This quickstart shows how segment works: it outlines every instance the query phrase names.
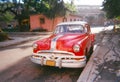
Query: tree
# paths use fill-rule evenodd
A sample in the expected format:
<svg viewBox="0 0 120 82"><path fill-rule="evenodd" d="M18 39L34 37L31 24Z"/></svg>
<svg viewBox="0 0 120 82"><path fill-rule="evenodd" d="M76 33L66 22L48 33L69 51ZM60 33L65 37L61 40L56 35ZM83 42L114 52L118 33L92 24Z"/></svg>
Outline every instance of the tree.
<svg viewBox="0 0 120 82"><path fill-rule="evenodd" d="M75 6L73 2L73 0L70 2L72 3L66 3L65 6L67 9L73 13L77 11L76 10Z"/></svg>
<svg viewBox="0 0 120 82"><path fill-rule="evenodd" d="M15 16L15 17L18 21L20 29L22 26L22 21L25 19L29 19L29 16L32 14L36 14L41 13L47 16L48 18L53 19L58 16L64 16L66 12L63 0L1 0L0 3L0 12L4 14L4 13L10 11L8 12L12 12Z"/></svg>
<svg viewBox="0 0 120 82"><path fill-rule="evenodd" d="M103 9L106 13L107 18L110 19L115 18L119 16L120 16L120 1L118 0L104 0L103 5Z"/></svg>
<svg viewBox="0 0 120 82"><path fill-rule="evenodd" d="M104 0L103 5L103 9L106 13L106 17L109 19L114 19L113 22L114 20L114 25L113 30L116 31L116 24L115 26L116 22L116 17L118 19L120 16L120 1L118 0ZM120 19L119 18L119 20L120 20Z"/></svg>
<svg viewBox="0 0 120 82"><path fill-rule="evenodd" d="M52 19L53 22L52 27L54 27L54 20L56 17L65 16L66 12L66 6L65 8L64 4L63 0L46 0L46 3L45 4L47 8L46 11L41 12L49 18Z"/></svg>
<svg viewBox="0 0 120 82"><path fill-rule="evenodd" d="M0 21L7 23L11 22L13 20L14 16L15 15L13 15L9 12L5 12L7 13L1 14L0 19Z"/></svg>
<svg viewBox="0 0 120 82"><path fill-rule="evenodd" d="M8 12L8 11L10 14L13 15L15 19L17 19L18 21L20 21L21 18L20 16L22 15L20 14L21 13L21 10L20 10L21 7L19 6L22 5L19 3L18 0L2 0L0 1L0 13L1 13L1 15L3 15ZM21 26L20 22L19 22L19 26ZM20 1L20 0L19 0ZM7 18L8 18L8 17Z"/></svg>

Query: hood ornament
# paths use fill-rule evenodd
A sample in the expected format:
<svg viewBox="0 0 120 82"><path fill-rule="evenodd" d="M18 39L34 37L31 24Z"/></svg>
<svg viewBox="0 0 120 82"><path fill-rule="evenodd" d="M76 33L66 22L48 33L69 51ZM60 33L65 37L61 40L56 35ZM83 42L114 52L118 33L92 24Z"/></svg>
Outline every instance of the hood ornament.
<svg viewBox="0 0 120 82"><path fill-rule="evenodd" d="M55 59L55 55L53 53L50 57L50 59L54 60Z"/></svg>

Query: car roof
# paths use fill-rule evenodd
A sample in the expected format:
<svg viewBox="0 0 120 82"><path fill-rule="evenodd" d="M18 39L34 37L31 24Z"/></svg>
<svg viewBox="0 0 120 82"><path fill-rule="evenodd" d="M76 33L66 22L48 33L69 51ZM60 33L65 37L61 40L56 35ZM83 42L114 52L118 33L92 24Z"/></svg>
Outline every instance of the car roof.
<svg viewBox="0 0 120 82"><path fill-rule="evenodd" d="M89 24L87 22L83 21L72 21L70 22L63 22L58 24L57 26L60 25L67 25L78 24L82 25Z"/></svg>

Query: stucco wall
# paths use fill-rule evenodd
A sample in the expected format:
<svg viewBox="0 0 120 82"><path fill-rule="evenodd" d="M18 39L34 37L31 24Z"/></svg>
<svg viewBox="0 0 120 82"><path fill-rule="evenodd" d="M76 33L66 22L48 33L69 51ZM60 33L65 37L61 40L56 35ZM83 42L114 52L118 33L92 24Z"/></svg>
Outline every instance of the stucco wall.
<svg viewBox="0 0 120 82"><path fill-rule="evenodd" d="M37 14L39 15L31 15L30 18L30 30L36 29L41 27L42 28L47 30L48 31L53 31L54 30L56 25L59 23L63 22L63 17L57 17L53 20L54 19L49 19L45 16L41 14ZM70 15L66 17L67 21L70 21L72 18L72 21L77 20L75 21L81 20L81 18L77 16ZM40 18L44 18L45 22L44 20L44 23L40 23Z"/></svg>

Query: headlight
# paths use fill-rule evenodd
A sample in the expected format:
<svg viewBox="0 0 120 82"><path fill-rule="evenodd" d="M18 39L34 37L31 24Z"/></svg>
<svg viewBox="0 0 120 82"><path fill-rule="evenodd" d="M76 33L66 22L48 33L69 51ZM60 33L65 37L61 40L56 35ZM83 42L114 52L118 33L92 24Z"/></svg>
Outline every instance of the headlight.
<svg viewBox="0 0 120 82"><path fill-rule="evenodd" d="M37 49L38 45L37 44L33 44L33 49Z"/></svg>
<svg viewBox="0 0 120 82"><path fill-rule="evenodd" d="M74 45L73 48L74 52L79 52L80 50L80 46L78 45Z"/></svg>

